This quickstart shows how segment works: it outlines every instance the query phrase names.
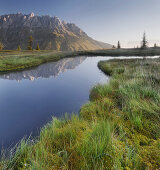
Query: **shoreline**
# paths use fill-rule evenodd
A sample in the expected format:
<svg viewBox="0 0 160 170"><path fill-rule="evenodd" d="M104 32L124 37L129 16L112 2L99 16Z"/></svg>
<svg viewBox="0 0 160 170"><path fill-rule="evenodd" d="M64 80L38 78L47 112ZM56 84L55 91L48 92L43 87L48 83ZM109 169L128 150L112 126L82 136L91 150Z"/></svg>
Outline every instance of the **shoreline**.
<svg viewBox="0 0 160 170"><path fill-rule="evenodd" d="M115 57L122 56L144 56L142 57L149 56L155 56L160 55L160 48L135 49L137 48L133 49L114 49L96 50L78 51L68 52L48 51L42 50L44 51L31 51L33 52L27 51L0 51L0 74L3 74L16 71L20 71L25 70L36 67L40 65L48 62L52 62L57 61L61 59L69 57L88 56L110 56L112 57L117 56Z"/></svg>

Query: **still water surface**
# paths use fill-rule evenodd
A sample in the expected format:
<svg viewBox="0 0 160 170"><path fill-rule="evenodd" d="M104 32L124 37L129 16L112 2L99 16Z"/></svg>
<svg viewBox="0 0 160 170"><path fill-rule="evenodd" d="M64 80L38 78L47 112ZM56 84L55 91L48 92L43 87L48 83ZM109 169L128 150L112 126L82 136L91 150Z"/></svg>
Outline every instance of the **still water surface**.
<svg viewBox="0 0 160 170"><path fill-rule="evenodd" d="M105 76L98 68L97 65L98 61L112 59L109 57L78 57L76 58L71 58L63 59L57 62L55 62L44 64L34 69L2 75L0 75L0 148L4 147L4 148L12 146L25 136L28 136L32 133L33 136L38 135L39 129L54 117L60 117L66 113L78 112L82 105L88 101L89 97L89 91L95 84L100 83L106 83L110 77Z"/></svg>
<svg viewBox="0 0 160 170"><path fill-rule="evenodd" d="M63 116L66 112L70 113L74 112L78 112L81 106L88 101L90 89L97 83L103 83L108 81L108 77L103 74L97 67L98 61L106 59L106 57L95 57L91 58L83 57L78 57L76 58L69 58L61 60L57 62L50 63L44 64L34 69L26 71L18 72L2 75L0 77L0 147L7 147L12 146L20 140L24 135L28 136L32 133L33 135L37 135L40 128L49 121L50 121L53 116L58 117Z"/></svg>

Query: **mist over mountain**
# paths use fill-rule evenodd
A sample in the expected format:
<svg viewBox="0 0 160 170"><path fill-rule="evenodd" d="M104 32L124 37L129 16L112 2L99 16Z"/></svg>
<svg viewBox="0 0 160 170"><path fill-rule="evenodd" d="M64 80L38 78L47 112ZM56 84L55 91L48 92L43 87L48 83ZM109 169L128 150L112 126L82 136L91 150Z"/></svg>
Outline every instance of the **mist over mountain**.
<svg viewBox="0 0 160 170"><path fill-rule="evenodd" d="M47 15L43 16L39 16L34 14L35 13L30 13L29 15L25 15L21 13L16 14L0 15L0 42L4 43L5 49L15 50L20 45L22 49L27 49L29 36L33 36L34 41L33 43L33 47L36 48L37 42L39 45L41 50L59 50L64 51L85 50L92 50L97 49L108 48L113 47L109 44L100 42L95 40L90 37L82 30L74 24L72 23L68 23L64 21L62 21L57 17L51 17Z"/></svg>

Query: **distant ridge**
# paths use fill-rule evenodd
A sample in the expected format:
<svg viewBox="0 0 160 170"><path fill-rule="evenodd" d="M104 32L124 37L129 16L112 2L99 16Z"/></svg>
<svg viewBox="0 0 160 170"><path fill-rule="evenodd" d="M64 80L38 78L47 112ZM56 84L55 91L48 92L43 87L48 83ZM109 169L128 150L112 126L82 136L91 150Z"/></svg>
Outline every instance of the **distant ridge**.
<svg viewBox="0 0 160 170"><path fill-rule="evenodd" d="M86 50L91 50L107 48L111 48L113 46L112 45L105 43L97 41L88 36L86 33L74 24L72 23L66 23L65 21L61 21L58 17L51 17L47 15L43 16L41 16L35 15L33 12L27 15L20 13L15 14L1 15L0 18L0 42L4 43L5 49L9 49L12 50L17 49L17 46L20 45L22 49L27 49L27 43L30 35L32 35L34 39L33 47L36 48L37 43L39 43L40 48L44 50L59 50L63 51Z"/></svg>

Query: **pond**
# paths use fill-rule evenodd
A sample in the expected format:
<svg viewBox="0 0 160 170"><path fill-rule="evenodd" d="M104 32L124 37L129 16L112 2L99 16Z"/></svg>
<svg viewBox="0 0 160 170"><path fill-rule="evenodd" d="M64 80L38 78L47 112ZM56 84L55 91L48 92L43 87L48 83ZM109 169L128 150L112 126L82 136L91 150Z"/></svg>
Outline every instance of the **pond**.
<svg viewBox="0 0 160 170"><path fill-rule="evenodd" d="M77 114L82 105L88 101L90 89L97 83L106 83L110 78L106 76L98 69L97 64L100 60L108 60L112 57L77 57L75 58L69 58L63 59L57 62L47 63L30 70L0 75L0 148L12 147L18 142L25 136L28 137L31 133L33 137L34 136L39 134L38 133L43 126L54 117L60 117L64 116L66 112L70 114L74 112Z"/></svg>
<svg viewBox="0 0 160 170"><path fill-rule="evenodd" d="M48 63L27 71L18 72L2 75L0 77L0 147L11 147L26 135L27 137L32 133L33 136L38 134L38 132L43 125L44 125L54 117L60 117L66 113L78 112L81 106L87 102L89 98L89 91L96 83L100 83L107 82L108 78L97 68L97 64L99 60L103 60L107 58L101 57L95 57L91 58L83 57L78 57L72 58L63 59L57 62Z"/></svg>

